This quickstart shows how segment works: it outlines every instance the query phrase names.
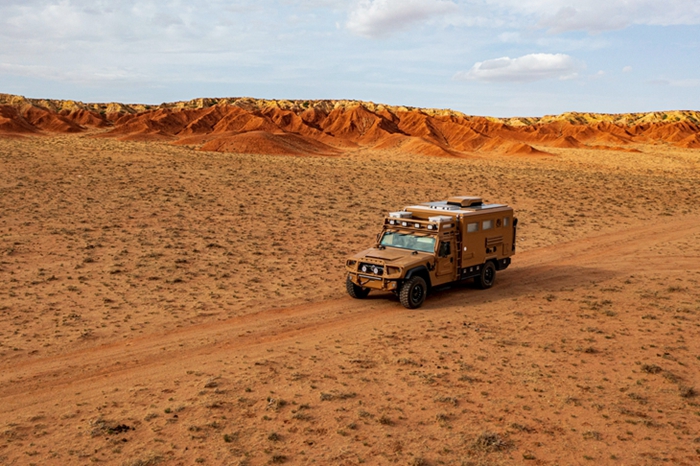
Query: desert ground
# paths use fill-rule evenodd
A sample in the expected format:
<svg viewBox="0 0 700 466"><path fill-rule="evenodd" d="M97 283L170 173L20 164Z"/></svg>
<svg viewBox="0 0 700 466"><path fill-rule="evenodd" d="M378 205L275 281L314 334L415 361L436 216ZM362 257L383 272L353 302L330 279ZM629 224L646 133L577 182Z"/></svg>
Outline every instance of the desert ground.
<svg viewBox="0 0 700 466"><path fill-rule="evenodd" d="M100 137L98 129L72 134L8 135L0 138L0 464L236 465L299 464L455 465L700 464L700 150L659 143L626 142L623 150L544 146L510 153L481 151L470 156L439 157L408 153L399 146L382 148L357 146L309 157L206 151L192 141L126 140ZM344 257L371 245L386 213L412 203L443 199L451 195L476 195L513 206L519 219L518 249L510 268L498 274L495 287L482 292L469 283L434 290L421 309L407 311L392 294L371 294L368 300L354 300L344 293Z"/></svg>

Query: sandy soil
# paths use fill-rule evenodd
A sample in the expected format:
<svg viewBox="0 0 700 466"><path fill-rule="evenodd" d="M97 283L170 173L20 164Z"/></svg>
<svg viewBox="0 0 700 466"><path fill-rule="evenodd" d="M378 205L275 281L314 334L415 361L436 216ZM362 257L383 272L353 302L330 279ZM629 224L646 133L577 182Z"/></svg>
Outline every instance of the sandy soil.
<svg viewBox="0 0 700 466"><path fill-rule="evenodd" d="M698 464L700 460L700 193L698 189L700 151L636 144L636 152L551 148L547 157L476 156L469 158L428 158L387 151L350 150L336 157L295 157L212 153L155 142L128 142L70 135L0 139L0 464L8 464L392 464L425 465L558 464ZM469 284L434 291L420 310L408 311L391 295L373 295L365 302L345 296L342 264L346 254L370 245L386 212L416 201L437 200L453 194L476 195L515 206L520 222L518 253L492 289L481 292Z"/></svg>

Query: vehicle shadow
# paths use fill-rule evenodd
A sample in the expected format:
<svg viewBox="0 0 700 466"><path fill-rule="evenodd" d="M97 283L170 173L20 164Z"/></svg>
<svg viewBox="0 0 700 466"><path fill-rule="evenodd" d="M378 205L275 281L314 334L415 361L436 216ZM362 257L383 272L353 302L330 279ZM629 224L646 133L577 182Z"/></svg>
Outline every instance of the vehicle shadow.
<svg viewBox="0 0 700 466"><path fill-rule="evenodd" d="M496 282L492 288L485 290L479 289L472 279L432 288L423 307L434 308L468 302L476 304L488 301L497 301L505 299L512 299L532 294L557 292L565 288L572 291L595 282L607 281L627 274L629 270L613 270L596 267L588 267L564 265L537 265L533 266L515 267L497 273ZM391 293L389 296L377 295L377 299L381 297L399 300Z"/></svg>

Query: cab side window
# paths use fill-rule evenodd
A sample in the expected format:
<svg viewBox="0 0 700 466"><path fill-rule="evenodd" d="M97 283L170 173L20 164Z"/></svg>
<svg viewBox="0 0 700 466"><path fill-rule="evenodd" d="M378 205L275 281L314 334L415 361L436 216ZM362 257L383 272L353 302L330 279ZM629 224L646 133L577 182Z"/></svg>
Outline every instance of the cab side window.
<svg viewBox="0 0 700 466"><path fill-rule="evenodd" d="M439 255L441 257L448 257L451 253L451 243L447 242L443 242L440 244Z"/></svg>

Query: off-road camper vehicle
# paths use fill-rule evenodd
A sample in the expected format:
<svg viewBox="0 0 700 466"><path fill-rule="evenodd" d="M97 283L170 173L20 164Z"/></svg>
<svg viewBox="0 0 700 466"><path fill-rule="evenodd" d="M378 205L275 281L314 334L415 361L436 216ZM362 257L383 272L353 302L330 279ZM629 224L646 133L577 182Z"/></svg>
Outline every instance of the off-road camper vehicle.
<svg viewBox="0 0 700 466"><path fill-rule="evenodd" d="M468 196L455 196L444 201L430 202L405 207L402 211L389 213L378 236L376 246L349 257L346 261L346 288L351 297L361 299L366 297L371 290L391 291L398 295L403 306L410 309L420 307L431 287L472 278L481 289L489 288L494 284L496 272L508 267L515 250L517 220L511 207L499 204L484 204L481 198Z"/></svg>

